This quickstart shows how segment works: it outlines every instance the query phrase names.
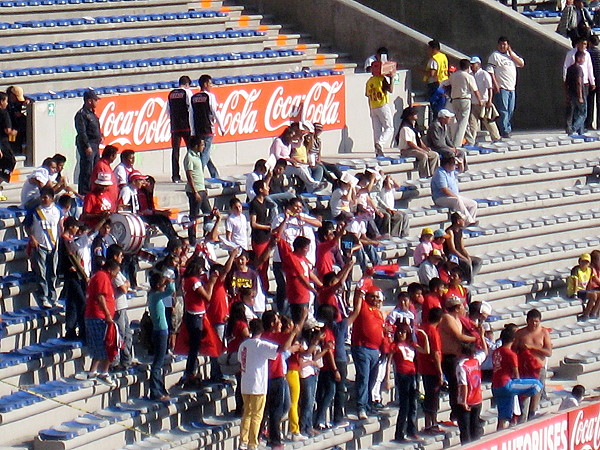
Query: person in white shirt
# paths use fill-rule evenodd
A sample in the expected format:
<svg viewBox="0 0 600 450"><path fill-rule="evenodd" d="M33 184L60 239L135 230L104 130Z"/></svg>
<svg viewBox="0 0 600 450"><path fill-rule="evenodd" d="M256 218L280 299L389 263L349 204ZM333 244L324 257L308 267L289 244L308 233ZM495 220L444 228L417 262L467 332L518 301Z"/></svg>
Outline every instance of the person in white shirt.
<svg viewBox="0 0 600 450"><path fill-rule="evenodd" d="M574 48L567 52L563 66L563 81L565 81L568 68L575 63L575 56L578 51L582 51L584 54L584 61L581 67L583 74L583 95L584 101L587 99L589 92L596 90L595 79L591 55L587 49L588 47L588 42L586 38L579 38ZM571 134L573 129L573 117L572 108L567 105L567 112L566 116L567 120L566 130Z"/></svg>
<svg viewBox="0 0 600 450"><path fill-rule="evenodd" d="M248 220L244 214L241 201L235 197L230 200L230 214L226 221L225 227L226 231L226 239L245 250L248 250L248 228L249 224Z"/></svg>
<svg viewBox="0 0 600 450"><path fill-rule="evenodd" d="M401 120L402 120L399 131L396 137L401 156L416 158L419 177L423 178L427 178L431 177L439 165L439 154L426 146L417 127L418 113L415 107L407 107L402 111Z"/></svg>
<svg viewBox="0 0 600 450"><path fill-rule="evenodd" d="M120 163L115 167L114 172L116 177L119 190L120 190L128 184L129 175L130 176L134 169L135 157L135 152L129 149L121 152L120 157Z"/></svg>
<svg viewBox="0 0 600 450"><path fill-rule="evenodd" d="M335 218L339 216L341 212L350 213L355 203L356 189L359 179L348 172L344 172L341 177L338 183L338 187L333 191L329 203L332 218Z"/></svg>
<svg viewBox="0 0 600 450"><path fill-rule="evenodd" d="M255 162L253 171L246 176L246 191L248 202L250 202L254 199L256 195L253 189L254 182L266 178L268 172L265 159L260 159ZM265 183L268 185L270 180L270 176Z"/></svg>
<svg viewBox="0 0 600 450"><path fill-rule="evenodd" d="M133 213L134 214L138 214L140 208L139 204L138 191L143 185L147 177L143 175L138 171L133 171L129 177L129 183L122 187L119 194L119 210Z"/></svg>
<svg viewBox="0 0 600 450"><path fill-rule="evenodd" d="M418 270L418 274L419 282L423 285L428 286L431 279L439 277L439 273L437 267L439 265L443 258L442 252L438 249L433 249L428 256L420 265Z"/></svg>
<svg viewBox="0 0 600 450"><path fill-rule="evenodd" d="M46 158L41 166L35 169L27 178L23 185L21 192L21 203L20 207L27 210L37 207L40 203L40 189L45 186L48 185L51 180L52 175L56 173L56 163L50 158Z"/></svg>
<svg viewBox="0 0 600 450"><path fill-rule="evenodd" d="M481 59L475 55L470 61L471 70L475 79L476 84L481 98L480 102L473 97L471 99L471 108L466 135L466 140L469 145L474 145L476 140L477 134L480 128L480 122L482 122L490 135L492 142L496 142L502 140L498 128L494 120L490 120L486 117L481 117L483 108L489 109L493 107L492 99L493 97L493 85L492 78L489 72L485 70L481 67Z"/></svg>
<svg viewBox="0 0 600 450"><path fill-rule="evenodd" d="M62 211L53 203L54 191L49 187L45 186L40 191L40 205L27 213L24 223L25 230L29 238L28 248L30 249L30 258L33 272L35 273L37 286L34 292L34 298L40 307L49 308L54 307L56 300L56 293L55 288L58 254L57 250L59 237L62 233Z"/></svg>
<svg viewBox="0 0 600 450"><path fill-rule="evenodd" d="M497 92L495 102L499 115L499 130L503 138L510 138L512 130L512 126L511 122L515 107L515 93L517 78L517 68L522 68L525 64L524 60L513 51L510 45L508 38L501 36L498 40L497 50L492 53L488 59L488 63L491 67L493 71L491 73L494 86L494 91Z"/></svg>
<svg viewBox="0 0 600 450"><path fill-rule="evenodd" d="M367 225L369 221L373 219L373 213L358 205L356 211L354 218L347 224L346 231L353 234L358 240L362 246L362 247L356 254L358 265L363 268L366 267L367 263L366 259L368 258L374 266L379 265L381 260L376 248L379 244L379 241L371 239L367 236Z"/></svg>
<svg viewBox="0 0 600 450"><path fill-rule="evenodd" d="M443 82L441 86L449 86L451 90L452 107L456 117L456 126L454 136L454 146L458 148L462 146L468 124L471 107L471 99L475 96L478 103L481 103L481 97L479 92L473 75L469 73L470 67L470 63L468 59L461 59L459 63L459 70L450 75L449 79Z"/></svg>
<svg viewBox="0 0 600 450"><path fill-rule="evenodd" d="M582 385L577 385L572 388L571 394L567 395L562 401L560 405L558 410L560 411L573 408L579 406L585 395L585 387Z"/></svg>
<svg viewBox="0 0 600 450"><path fill-rule="evenodd" d="M243 341L238 350L238 357L241 367L241 375L240 388L243 400L243 413L241 421L240 442L239 448L254 450L258 448L258 437L265 407L268 384L268 360L274 360L278 357L278 353L289 349L298 331L298 326L289 336L283 345L277 345L262 339L263 327L261 319L254 319L249 322L249 327L252 337Z"/></svg>

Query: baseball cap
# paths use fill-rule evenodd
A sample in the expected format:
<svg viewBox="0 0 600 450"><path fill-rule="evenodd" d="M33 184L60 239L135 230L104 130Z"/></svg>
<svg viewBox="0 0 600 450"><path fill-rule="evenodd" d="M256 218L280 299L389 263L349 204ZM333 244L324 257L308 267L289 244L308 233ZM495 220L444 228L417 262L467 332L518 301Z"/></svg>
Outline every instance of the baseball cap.
<svg viewBox="0 0 600 450"><path fill-rule="evenodd" d="M430 254L429 256L443 257L443 256L442 252L438 249L433 249Z"/></svg>
<svg viewBox="0 0 600 450"><path fill-rule="evenodd" d="M456 296L450 296L445 302L445 307L447 308L451 308L455 306L461 305L463 302L463 300Z"/></svg>
<svg viewBox="0 0 600 450"><path fill-rule="evenodd" d="M99 172L97 175L97 179L95 180L95 184L96 184L104 186L109 186L113 185L113 184L110 173L103 172Z"/></svg>
<svg viewBox="0 0 600 450"><path fill-rule="evenodd" d="M457 256L453 254L449 256L449 261L456 264L459 264L459 260L458 256Z"/></svg>
<svg viewBox="0 0 600 450"><path fill-rule="evenodd" d="M137 170L133 170L129 177L128 176L129 181L132 181L142 179L147 179L147 176L142 174L141 172Z"/></svg>
<svg viewBox="0 0 600 450"><path fill-rule="evenodd" d="M485 301L483 301L481 302L480 313L483 314L484 314L488 316L491 315L492 311L492 307L491 304Z"/></svg>
<svg viewBox="0 0 600 450"><path fill-rule="evenodd" d="M13 86L12 88L12 92L16 99L21 102L25 101L24 92L23 88L22 88L19 86Z"/></svg>
<svg viewBox="0 0 600 450"><path fill-rule="evenodd" d="M451 118L456 117L454 116L456 115L447 109L441 109L438 113L437 117L440 118Z"/></svg>
<svg viewBox="0 0 600 450"><path fill-rule="evenodd" d="M373 285L369 286L366 292L371 295L380 299L383 300L383 293L381 289L377 286L376 285Z"/></svg>
<svg viewBox="0 0 600 450"><path fill-rule="evenodd" d="M421 236L428 235L434 235L434 233L432 229L428 227L422 229Z"/></svg>
<svg viewBox="0 0 600 450"><path fill-rule="evenodd" d="M478 56L473 56L470 60L470 64L474 64L477 63L481 64L482 61L481 60Z"/></svg>
<svg viewBox="0 0 600 450"><path fill-rule="evenodd" d="M94 99L95 100L99 99L98 94L93 89L89 89L84 92L83 97L84 101L86 101L90 99Z"/></svg>
<svg viewBox="0 0 600 450"><path fill-rule="evenodd" d="M437 229L433 234L434 238L438 238L443 237L445 238L448 237L444 229Z"/></svg>
<svg viewBox="0 0 600 450"><path fill-rule="evenodd" d="M583 253L579 258L579 260L590 262L591 262L591 255L588 253Z"/></svg>
<svg viewBox="0 0 600 450"><path fill-rule="evenodd" d="M308 329L322 328L326 325L322 322L318 321L313 317L309 317L306 321L303 328Z"/></svg>

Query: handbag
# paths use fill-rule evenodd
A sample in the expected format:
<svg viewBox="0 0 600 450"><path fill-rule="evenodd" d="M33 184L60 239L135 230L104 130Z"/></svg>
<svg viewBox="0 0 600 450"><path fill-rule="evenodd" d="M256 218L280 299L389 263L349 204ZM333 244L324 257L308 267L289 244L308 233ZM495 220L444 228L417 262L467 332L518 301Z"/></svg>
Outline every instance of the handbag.
<svg viewBox="0 0 600 450"><path fill-rule="evenodd" d="M230 353L224 352L217 358L221 371L225 375L235 375L241 372L241 365L239 361L237 352Z"/></svg>
<svg viewBox="0 0 600 450"><path fill-rule="evenodd" d="M480 114L480 119L483 119L489 121L493 121L500 116L494 104L493 103L489 106L482 106Z"/></svg>

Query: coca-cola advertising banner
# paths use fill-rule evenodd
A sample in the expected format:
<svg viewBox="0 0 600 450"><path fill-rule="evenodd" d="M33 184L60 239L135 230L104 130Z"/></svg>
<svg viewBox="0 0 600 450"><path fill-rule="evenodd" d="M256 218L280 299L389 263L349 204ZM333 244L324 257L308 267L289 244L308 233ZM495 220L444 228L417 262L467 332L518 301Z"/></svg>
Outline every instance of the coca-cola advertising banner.
<svg viewBox="0 0 600 450"><path fill-rule="evenodd" d="M215 135L215 142L230 142L277 136L289 122L298 120L322 123L324 130L341 129L346 125L345 108L345 79L342 75L290 80L218 86L212 89L218 100L218 113L224 129L224 133ZM105 144L114 144L131 148L137 151L165 149L171 147L170 121L167 106L167 91L156 91L101 97L96 112L100 118Z"/></svg>
<svg viewBox="0 0 600 450"><path fill-rule="evenodd" d="M567 412L550 415L548 417L509 431L503 432L484 440L467 446L468 450L600 450L600 401Z"/></svg>

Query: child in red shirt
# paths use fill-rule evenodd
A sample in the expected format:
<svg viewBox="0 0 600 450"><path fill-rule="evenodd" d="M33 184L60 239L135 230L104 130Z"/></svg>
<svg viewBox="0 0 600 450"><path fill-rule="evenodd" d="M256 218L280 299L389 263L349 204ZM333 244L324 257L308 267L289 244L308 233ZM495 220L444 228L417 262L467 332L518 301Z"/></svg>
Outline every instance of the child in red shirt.
<svg viewBox="0 0 600 450"><path fill-rule="evenodd" d="M482 403L481 374L481 365L485 359L487 354L487 346L482 335L482 339L484 347L483 351L478 351L474 342L462 343L462 353L463 357L457 361L456 370L456 375L458 383L458 397L457 420L459 426L460 434L461 444L466 444L477 440L483 435L483 429L480 423L480 415Z"/></svg>

